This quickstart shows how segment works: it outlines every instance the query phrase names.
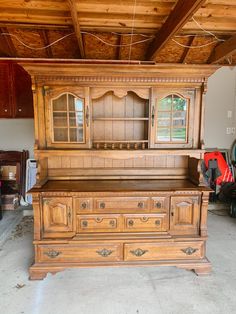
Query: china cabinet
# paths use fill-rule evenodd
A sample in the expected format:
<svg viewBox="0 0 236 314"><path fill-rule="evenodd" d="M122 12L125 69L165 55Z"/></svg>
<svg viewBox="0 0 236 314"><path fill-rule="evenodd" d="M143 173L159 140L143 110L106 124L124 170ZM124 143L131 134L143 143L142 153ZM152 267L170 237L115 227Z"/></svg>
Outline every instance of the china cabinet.
<svg viewBox="0 0 236 314"><path fill-rule="evenodd" d="M174 266L193 270L198 274L208 274L211 269L211 264L207 259L205 250L207 235L207 212L209 189L204 186L200 165L204 152L203 133L204 111L204 101L207 78L218 68L214 66L160 65L104 65L44 63L37 64L23 63L24 68L30 73L33 85L35 112L35 155L38 165L37 183L32 190L34 211L34 235L35 261L30 270L30 279L43 279L48 272L54 273L67 268L105 266L146 266L150 265L163 266Z"/></svg>

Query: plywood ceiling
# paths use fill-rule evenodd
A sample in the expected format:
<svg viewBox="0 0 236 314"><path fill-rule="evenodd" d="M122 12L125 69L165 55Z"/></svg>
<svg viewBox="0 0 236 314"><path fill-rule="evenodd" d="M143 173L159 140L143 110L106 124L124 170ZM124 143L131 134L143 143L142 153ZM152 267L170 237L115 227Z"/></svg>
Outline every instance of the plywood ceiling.
<svg viewBox="0 0 236 314"><path fill-rule="evenodd" d="M200 64L212 63L225 64L236 64L236 0L157 0L70 0L12 0L8 1L0 0L0 57L64 59L124 60L152 61L158 63L177 63Z"/></svg>

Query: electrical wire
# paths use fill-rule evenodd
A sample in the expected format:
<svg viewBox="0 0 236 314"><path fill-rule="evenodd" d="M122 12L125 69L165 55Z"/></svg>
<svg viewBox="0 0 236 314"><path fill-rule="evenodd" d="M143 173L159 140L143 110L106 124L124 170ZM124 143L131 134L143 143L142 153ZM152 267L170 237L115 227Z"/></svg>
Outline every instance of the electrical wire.
<svg viewBox="0 0 236 314"><path fill-rule="evenodd" d="M74 32L69 34L68 34L60 38L49 44L45 46L36 48L28 45L26 44L22 41L15 35L10 33L1 33L1 35L13 37L14 38L20 43L27 48L33 50L41 50L46 49L57 43L62 40L74 34Z"/></svg>
<svg viewBox="0 0 236 314"><path fill-rule="evenodd" d="M14 38L20 43L27 48L33 50L43 50L48 48L54 45L60 41L74 34L74 32L71 33L64 36L45 46L41 47L35 47L37 48L28 45L21 40L15 35L10 33L1 33L1 35L5 36L9 36ZM149 41L153 39L153 37L149 37L149 38L126 44L122 44L118 45L119 44L113 44L108 42L104 40L98 36L92 33L91 33L83 31L80 33L89 35L97 39L103 43L109 46L116 47L127 47ZM140 34L136 34L134 35L138 35ZM143 34L140 35L144 36ZM128 34L131 35L133 34Z"/></svg>
<svg viewBox="0 0 236 314"><path fill-rule="evenodd" d="M180 43L174 39L171 40L173 41L180 46L186 48L193 49L205 47L214 43L219 42L216 40L214 40L205 44L193 46L185 45Z"/></svg>
<svg viewBox="0 0 236 314"><path fill-rule="evenodd" d="M196 20L193 16L192 19L198 27L206 33L207 33L214 37L216 40L220 41L224 41L226 40L220 39L213 33L204 29Z"/></svg>

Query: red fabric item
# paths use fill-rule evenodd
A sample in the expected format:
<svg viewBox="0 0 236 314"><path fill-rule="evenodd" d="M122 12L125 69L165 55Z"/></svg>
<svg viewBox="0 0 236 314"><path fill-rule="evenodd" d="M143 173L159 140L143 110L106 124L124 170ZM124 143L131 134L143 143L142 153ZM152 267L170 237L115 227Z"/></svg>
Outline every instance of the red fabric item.
<svg viewBox="0 0 236 314"><path fill-rule="evenodd" d="M216 180L216 184L219 185L223 182L234 182L234 179L231 172L229 167L223 156L219 151L214 151L216 152L205 153L204 155L204 159L207 169L208 167L209 160L214 159L218 160L217 161L218 167L221 173L221 177L220 175Z"/></svg>

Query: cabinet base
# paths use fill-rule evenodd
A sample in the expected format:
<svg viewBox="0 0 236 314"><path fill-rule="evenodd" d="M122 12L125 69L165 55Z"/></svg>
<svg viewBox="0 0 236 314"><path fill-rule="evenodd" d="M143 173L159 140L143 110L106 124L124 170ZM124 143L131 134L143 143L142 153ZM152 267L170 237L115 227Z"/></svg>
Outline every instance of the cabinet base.
<svg viewBox="0 0 236 314"><path fill-rule="evenodd" d="M63 263L55 265L43 264L35 264L30 267L29 274L30 274L29 279L32 280L41 280L45 278L48 273L55 274L58 272L68 269L80 268L95 267L129 267L138 266L142 267L149 266L174 266L178 268L194 271L196 275L201 276L208 275L212 269L211 264L207 258L199 260L186 260L178 261L174 260L170 261L164 261L136 262L135 263L129 262L104 263L93 263L63 264Z"/></svg>

